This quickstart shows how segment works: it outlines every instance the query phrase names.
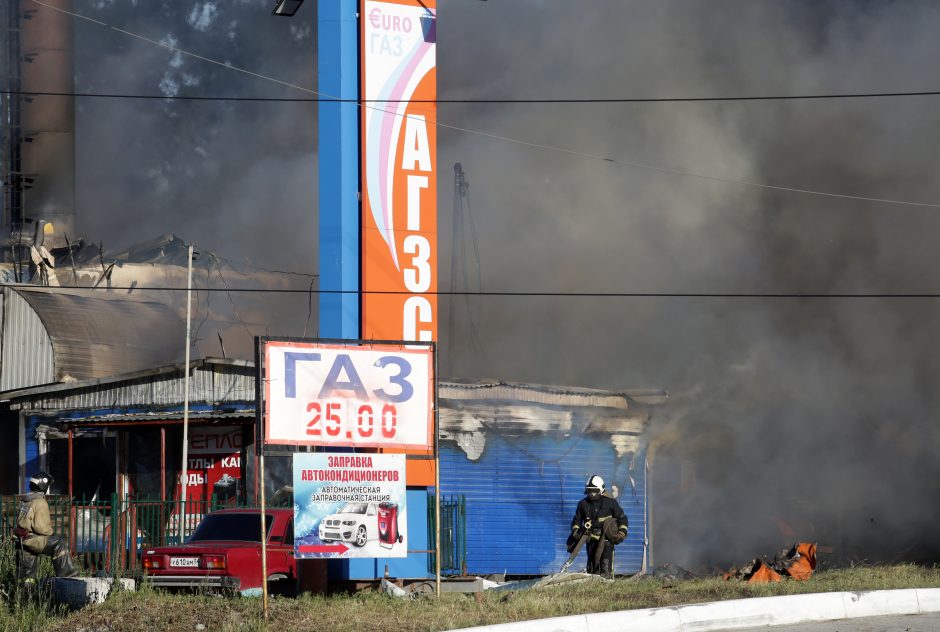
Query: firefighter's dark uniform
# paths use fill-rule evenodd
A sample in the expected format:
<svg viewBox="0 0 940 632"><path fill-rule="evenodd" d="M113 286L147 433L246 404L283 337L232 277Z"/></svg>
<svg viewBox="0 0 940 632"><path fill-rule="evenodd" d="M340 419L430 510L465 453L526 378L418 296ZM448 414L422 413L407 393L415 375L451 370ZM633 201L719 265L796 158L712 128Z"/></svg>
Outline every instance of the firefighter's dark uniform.
<svg viewBox="0 0 940 632"><path fill-rule="evenodd" d="M591 535L587 543L588 573L612 576L613 556L613 547L626 539L628 531L628 519L615 499L602 494L593 499L585 498L579 501L572 523L572 537L576 539L581 537L585 528Z"/></svg>
<svg viewBox="0 0 940 632"><path fill-rule="evenodd" d="M53 534L48 504L44 492L31 492L21 504L14 533L17 539L16 546L18 557L18 574L21 579L35 579L37 571L37 555L47 555L51 557L56 576L61 577L72 577L77 575L69 551L67 542L62 538Z"/></svg>

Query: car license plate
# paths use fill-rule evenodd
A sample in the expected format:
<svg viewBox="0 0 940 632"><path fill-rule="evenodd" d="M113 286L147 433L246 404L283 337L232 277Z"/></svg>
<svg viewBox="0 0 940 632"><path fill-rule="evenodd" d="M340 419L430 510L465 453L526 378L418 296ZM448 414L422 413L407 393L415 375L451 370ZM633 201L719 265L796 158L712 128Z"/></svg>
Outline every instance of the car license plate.
<svg viewBox="0 0 940 632"><path fill-rule="evenodd" d="M170 567L178 567L195 568L199 566L199 557L172 557L170 560Z"/></svg>
<svg viewBox="0 0 940 632"><path fill-rule="evenodd" d="M340 539L340 535L339 533L335 533L327 532L324 536L330 539Z"/></svg>

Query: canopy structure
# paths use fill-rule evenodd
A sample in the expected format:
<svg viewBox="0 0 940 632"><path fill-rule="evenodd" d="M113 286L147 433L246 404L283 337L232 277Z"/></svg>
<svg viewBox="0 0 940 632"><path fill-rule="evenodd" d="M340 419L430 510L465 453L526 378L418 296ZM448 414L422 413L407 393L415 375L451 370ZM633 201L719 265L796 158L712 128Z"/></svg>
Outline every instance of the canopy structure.
<svg viewBox="0 0 940 632"><path fill-rule="evenodd" d="M85 290L27 285L6 285L0 298L3 317L0 341L0 392L53 383L90 379L142 370L180 361L184 350L184 327L182 319L166 305L151 299L114 293L103 290Z"/></svg>

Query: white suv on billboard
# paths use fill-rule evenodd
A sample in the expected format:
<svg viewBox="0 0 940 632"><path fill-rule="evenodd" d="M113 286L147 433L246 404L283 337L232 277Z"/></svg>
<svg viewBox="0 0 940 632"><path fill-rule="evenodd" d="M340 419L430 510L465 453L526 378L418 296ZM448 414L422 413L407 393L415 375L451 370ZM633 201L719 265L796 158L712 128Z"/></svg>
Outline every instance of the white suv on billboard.
<svg viewBox="0 0 940 632"><path fill-rule="evenodd" d="M336 513L327 516L321 520L318 529L318 535L320 540L325 543L337 541L349 542L358 547L365 546L369 540L377 537L376 527L377 523L377 508L375 503L348 503Z"/></svg>

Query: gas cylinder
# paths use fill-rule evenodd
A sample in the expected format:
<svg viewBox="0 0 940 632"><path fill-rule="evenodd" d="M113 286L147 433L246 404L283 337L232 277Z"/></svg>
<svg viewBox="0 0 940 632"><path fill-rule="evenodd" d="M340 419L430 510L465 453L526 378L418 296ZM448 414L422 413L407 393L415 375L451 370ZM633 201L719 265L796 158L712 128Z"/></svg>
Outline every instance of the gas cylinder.
<svg viewBox="0 0 940 632"><path fill-rule="evenodd" d="M395 543L403 541L403 536L399 534L398 523L398 507L397 503L381 502L378 508L378 527L379 541L381 545L387 545L387 548L391 548Z"/></svg>

